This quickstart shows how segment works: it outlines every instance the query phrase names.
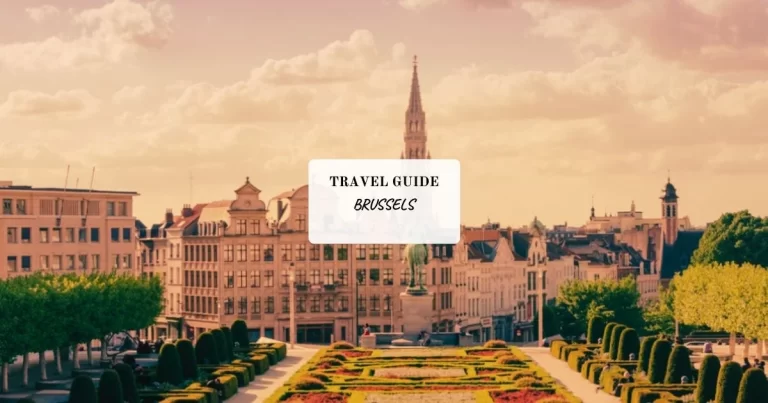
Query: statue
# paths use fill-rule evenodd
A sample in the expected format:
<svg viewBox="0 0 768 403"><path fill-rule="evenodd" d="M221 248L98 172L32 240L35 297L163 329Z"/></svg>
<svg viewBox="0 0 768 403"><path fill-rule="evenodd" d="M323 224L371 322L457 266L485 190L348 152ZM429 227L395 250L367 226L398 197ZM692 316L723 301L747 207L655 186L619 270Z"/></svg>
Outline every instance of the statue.
<svg viewBox="0 0 768 403"><path fill-rule="evenodd" d="M411 295L423 295L427 294L422 275L422 269L428 256L426 247L422 244L413 244L407 246L404 251L405 257L405 262L407 262L410 272L410 282L406 292Z"/></svg>

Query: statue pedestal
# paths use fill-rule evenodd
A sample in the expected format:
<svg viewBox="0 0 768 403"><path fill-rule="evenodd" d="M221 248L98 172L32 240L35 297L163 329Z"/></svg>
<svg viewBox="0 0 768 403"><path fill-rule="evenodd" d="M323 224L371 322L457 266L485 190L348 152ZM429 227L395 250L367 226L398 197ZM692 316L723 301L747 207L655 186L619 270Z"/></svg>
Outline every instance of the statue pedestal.
<svg viewBox="0 0 768 403"><path fill-rule="evenodd" d="M434 294L429 292L422 295L412 295L402 291L400 295L402 310L402 317L403 331L404 335L414 336L423 330L431 333L432 328L433 300Z"/></svg>

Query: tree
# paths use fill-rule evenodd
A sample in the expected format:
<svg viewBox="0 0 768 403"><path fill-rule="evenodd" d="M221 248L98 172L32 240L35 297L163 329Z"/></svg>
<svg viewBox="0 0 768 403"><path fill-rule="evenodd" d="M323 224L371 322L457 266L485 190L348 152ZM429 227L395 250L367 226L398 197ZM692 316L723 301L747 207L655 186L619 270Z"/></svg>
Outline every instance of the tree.
<svg viewBox="0 0 768 403"><path fill-rule="evenodd" d="M179 356L184 379L192 379L196 378L198 374L197 361L195 353L195 349L190 340L185 339L181 339L176 342L177 349Z"/></svg>
<svg viewBox="0 0 768 403"><path fill-rule="evenodd" d="M736 403L738 395L742 374L742 370L738 363L732 361L728 361L722 366L718 375L717 382L717 386L715 399L715 403Z"/></svg>
<svg viewBox="0 0 768 403"><path fill-rule="evenodd" d="M158 359L157 372L157 381L161 383L168 383L174 385L180 385L184 380L180 357L175 344L171 343L167 343L162 346Z"/></svg>
<svg viewBox="0 0 768 403"><path fill-rule="evenodd" d="M110 403L121 402L123 398L122 384L119 376L115 370L107 369L102 374L99 381L98 394L98 399L99 403Z"/></svg>
<svg viewBox="0 0 768 403"><path fill-rule="evenodd" d="M557 305L567 310L581 325L580 334L585 333L587 324L591 315L610 313L613 318L619 318L622 324L637 329L642 329L642 311L638 304L640 296L635 280L629 276L619 281L615 281L610 279L594 281L570 280L561 285L556 301Z"/></svg>
<svg viewBox="0 0 768 403"><path fill-rule="evenodd" d="M667 366L666 375L664 382L669 384L680 383L684 375L689 380L692 378L693 370L690 358L690 351L687 347L680 345L676 345L673 349L669 357Z"/></svg>
<svg viewBox="0 0 768 403"><path fill-rule="evenodd" d="M672 347L671 343L665 339L659 339L655 341L651 351L651 357L649 365L648 378L649 382L654 383L662 383L666 376L666 371L668 366L668 362Z"/></svg>
<svg viewBox="0 0 768 403"><path fill-rule="evenodd" d="M138 403L139 400L134 371L132 367L124 363L120 363L115 365L113 369L117 372L121 382L124 402L131 403Z"/></svg>
<svg viewBox="0 0 768 403"><path fill-rule="evenodd" d="M227 358L227 361L230 361L234 359L234 343L231 332L230 328L226 326L221 326L220 328L223 333L225 337Z"/></svg>
<svg viewBox="0 0 768 403"><path fill-rule="evenodd" d="M652 336L649 336L642 339L639 353L637 370L641 372L647 373L649 369L649 365L653 346L657 338Z"/></svg>
<svg viewBox="0 0 768 403"><path fill-rule="evenodd" d="M195 352L198 365L199 364L206 365L219 364L219 356L215 339L211 332L205 332L200 334L195 345Z"/></svg>
<svg viewBox="0 0 768 403"><path fill-rule="evenodd" d="M545 338L560 334L561 326L560 319L557 314L555 307L546 303L543 308L544 336ZM534 338L539 339L538 330L538 326L534 326L533 330L534 334ZM534 315L532 323L538 323L538 310Z"/></svg>
<svg viewBox="0 0 768 403"><path fill-rule="evenodd" d="M632 355L637 359L638 354L640 345L639 337L635 329L627 328L622 331L618 349L618 353L617 360L629 360Z"/></svg>
<svg viewBox="0 0 768 403"><path fill-rule="evenodd" d="M606 325L604 317L598 316L594 316L589 319L587 334L587 342L592 344L597 343L602 336Z"/></svg>
<svg viewBox="0 0 768 403"><path fill-rule="evenodd" d="M218 361L221 363L228 361L228 356L226 344L226 339L224 334L221 329L214 329L210 332L214 336L214 340L216 345L216 349L218 356Z"/></svg>
<svg viewBox="0 0 768 403"><path fill-rule="evenodd" d="M70 388L69 402L96 403L97 401L97 395L96 388L90 376L80 375L74 378L74 380Z"/></svg>
<svg viewBox="0 0 768 403"><path fill-rule="evenodd" d="M735 213L725 213L716 221L708 226L700 241L697 249L694 253L692 259L693 264L733 263L740 264L750 263L764 267L768 267L768 218L752 216L746 209Z"/></svg>
<svg viewBox="0 0 768 403"><path fill-rule="evenodd" d="M672 281L668 289L660 291L658 299L650 301L643 309L643 317L645 324L645 330L647 334L658 334L673 335L676 331L676 326L674 304L674 281ZM681 334L685 335L696 329L696 327L687 325L680 323L679 326Z"/></svg>
<svg viewBox="0 0 768 403"><path fill-rule="evenodd" d="M231 328L232 335L234 343L238 343L240 348L246 348L249 346L250 342L248 335L248 330L246 322L239 319L234 321Z"/></svg>
<svg viewBox="0 0 768 403"><path fill-rule="evenodd" d="M739 391L736 401L738 403L764 403L768 395L768 381L763 370L756 368L751 368L745 372L740 382Z"/></svg>
<svg viewBox="0 0 768 403"><path fill-rule="evenodd" d="M717 380L721 365L718 357L712 354L708 354L703 357L700 367L699 377L695 395L695 403L708 403L715 399Z"/></svg>
<svg viewBox="0 0 768 403"><path fill-rule="evenodd" d="M613 328L619 325L613 321L605 326L602 338L602 345L601 349L603 353L610 353L611 343L611 337L613 333Z"/></svg>
<svg viewBox="0 0 768 403"><path fill-rule="evenodd" d="M612 360L617 360L619 355L619 348L620 338L622 333L627 327L620 324L613 327L610 342L611 342L610 347L609 353Z"/></svg>

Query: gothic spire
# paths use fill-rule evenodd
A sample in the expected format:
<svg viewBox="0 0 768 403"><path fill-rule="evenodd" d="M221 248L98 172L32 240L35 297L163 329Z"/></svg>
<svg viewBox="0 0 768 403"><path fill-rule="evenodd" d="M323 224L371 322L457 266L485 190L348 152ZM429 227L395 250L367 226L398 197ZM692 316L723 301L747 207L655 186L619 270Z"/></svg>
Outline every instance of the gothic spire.
<svg viewBox="0 0 768 403"><path fill-rule="evenodd" d="M418 60L416 55L414 55L413 60L413 69L412 78L408 108L408 112L413 113L418 113L423 112L421 98L419 81L418 76Z"/></svg>

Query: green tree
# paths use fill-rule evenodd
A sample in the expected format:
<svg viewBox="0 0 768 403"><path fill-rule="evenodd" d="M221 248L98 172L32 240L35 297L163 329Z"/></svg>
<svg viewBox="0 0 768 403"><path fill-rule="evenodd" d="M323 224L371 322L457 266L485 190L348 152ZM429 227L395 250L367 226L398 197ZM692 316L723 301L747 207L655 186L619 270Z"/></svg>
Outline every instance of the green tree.
<svg viewBox="0 0 768 403"><path fill-rule="evenodd" d="M626 328L621 333L619 345L618 349L618 353L617 360L629 360L631 355L635 355L634 356L636 360L638 355L640 344L639 337L636 330L630 328Z"/></svg>
<svg viewBox="0 0 768 403"><path fill-rule="evenodd" d="M186 339L181 339L176 342L177 349L179 356L184 379L192 379L196 378L198 374L197 361L195 353L195 349L191 341Z"/></svg>
<svg viewBox="0 0 768 403"><path fill-rule="evenodd" d="M602 347L601 349L603 353L610 353L611 343L611 339L613 332L614 327L618 326L618 323L610 322L605 326L602 338Z"/></svg>
<svg viewBox="0 0 768 403"><path fill-rule="evenodd" d="M672 349L672 345L667 339L659 339L655 341L651 351L651 357L649 365L648 378L649 382L654 383L663 383L666 376L666 369L667 371L669 357Z"/></svg>
<svg viewBox="0 0 768 403"><path fill-rule="evenodd" d="M110 403L121 402L123 398L122 384L119 376L115 370L107 369L102 374L99 381L98 394L98 399L99 403Z"/></svg>
<svg viewBox="0 0 768 403"><path fill-rule="evenodd" d="M728 361L722 366L718 375L717 382L717 386L715 398L715 403L736 403L742 376L742 370L738 363L732 361Z"/></svg>
<svg viewBox="0 0 768 403"><path fill-rule="evenodd" d="M231 332L230 328L226 326L221 326L220 328L223 333L225 337L227 358L227 361L232 361L234 358L234 343Z"/></svg>
<svg viewBox="0 0 768 403"><path fill-rule="evenodd" d="M604 318L600 316L595 316L589 319L587 333L587 342L592 344L597 343L598 339L602 337L606 324Z"/></svg>
<svg viewBox="0 0 768 403"><path fill-rule="evenodd" d="M239 320L234 321L231 328L232 335L234 343L238 343L240 348L246 348L249 346L250 342L248 335L248 330L246 322L238 319Z"/></svg>
<svg viewBox="0 0 768 403"><path fill-rule="evenodd" d="M659 292L659 298L648 303L643 309L643 317L645 324L645 330L647 334L657 334L674 335L676 331L676 326L674 304L674 281L672 281L669 288ZM680 323L679 325L680 335L687 335L697 327L691 326Z"/></svg>
<svg viewBox="0 0 768 403"><path fill-rule="evenodd" d="M195 346L195 352L198 364L205 365L219 364L219 356L217 349L216 340L211 332L204 332L198 336Z"/></svg>
<svg viewBox="0 0 768 403"><path fill-rule="evenodd" d="M638 359L638 364L637 371L647 373L649 369L649 365L653 346L657 338L652 336L649 336L642 339Z"/></svg>
<svg viewBox="0 0 768 403"><path fill-rule="evenodd" d="M96 388L90 376L80 375L74 378L74 380L70 388L69 402L96 403L97 401L97 393Z"/></svg>
<svg viewBox="0 0 768 403"><path fill-rule="evenodd" d="M617 360L619 355L619 347L621 335L622 333L627 327L621 324L615 326L612 330L611 338L610 341L611 341L609 353L612 360Z"/></svg>
<svg viewBox="0 0 768 403"><path fill-rule="evenodd" d="M766 399L768 399L768 381L763 370L756 368L751 368L745 372L740 382L739 391L736 401L739 403L765 403Z"/></svg>
<svg viewBox="0 0 768 403"><path fill-rule="evenodd" d="M749 263L768 268L768 218L752 216L746 209L735 213L725 213L719 219L708 226L700 241L699 245L692 257L692 264L731 263L741 264Z"/></svg>
<svg viewBox="0 0 768 403"><path fill-rule="evenodd" d="M180 385L184 380L180 357L175 344L171 343L167 343L162 346L158 359L157 370L157 380L161 383L168 383L174 385Z"/></svg>
<svg viewBox="0 0 768 403"><path fill-rule="evenodd" d="M228 362L226 342L226 337L221 329L213 329L210 333L214 336L214 340L216 344L216 350L218 355L218 359L220 363Z"/></svg>
<svg viewBox="0 0 768 403"><path fill-rule="evenodd" d="M683 376L690 380L692 379L693 369L690 358L690 351L687 347L680 345L676 345L673 349L668 359L666 374L664 382L669 384L680 383Z"/></svg>
<svg viewBox="0 0 768 403"><path fill-rule="evenodd" d="M718 376L721 366L719 359L716 355L708 354L703 357L700 368L698 382L695 394L695 403L708 403L715 399L716 389Z"/></svg>
<svg viewBox="0 0 768 403"><path fill-rule="evenodd" d="M120 363L113 368L119 376L122 387L124 403L138 403L139 399L134 371L128 364Z"/></svg>
<svg viewBox="0 0 768 403"><path fill-rule="evenodd" d="M606 279L595 281L572 280L561 285L556 301L557 305L567 310L581 325L580 334L585 333L587 324L591 314L594 315L596 310L601 309L605 312L610 312L614 318L620 318L621 322L627 326L637 329L643 329L642 311L638 304L640 296L635 280L629 276L619 281Z"/></svg>

